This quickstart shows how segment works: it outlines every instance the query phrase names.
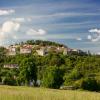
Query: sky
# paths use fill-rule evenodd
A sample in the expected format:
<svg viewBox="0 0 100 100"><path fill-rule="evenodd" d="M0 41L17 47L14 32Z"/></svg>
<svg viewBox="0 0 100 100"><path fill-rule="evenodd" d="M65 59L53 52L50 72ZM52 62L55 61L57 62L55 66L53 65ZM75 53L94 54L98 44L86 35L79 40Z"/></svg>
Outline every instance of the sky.
<svg viewBox="0 0 100 100"><path fill-rule="evenodd" d="M5 45L12 44L16 42L32 39L35 39L48 40L57 42L62 43L66 45L71 48L81 49L85 51L89 50L93 53L99 53L100 55L100 0L0 0L0 45Z"/></svg>

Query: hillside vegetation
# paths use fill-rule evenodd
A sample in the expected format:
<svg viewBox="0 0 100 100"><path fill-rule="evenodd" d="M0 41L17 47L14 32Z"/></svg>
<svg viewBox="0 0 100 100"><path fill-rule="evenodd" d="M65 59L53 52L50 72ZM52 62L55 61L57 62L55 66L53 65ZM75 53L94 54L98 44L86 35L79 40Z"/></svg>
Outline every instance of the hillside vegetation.
<svg viewBox="0 0 100 100"><path fill-rule="evenodd" d="M0 83L4 85L10 85L19 86L23 85L23 86L27 85L28 86L35 86L42 87L59 89L59 88L64 86L73 87L73 89L81 89L93 91L100 91L100 56L88 54L79 54L75 53L69 54L64 55L63 52L55 53L57 52L50 51L48 54L48 55L41 56L34 53L35 51L32 49L33 50L31 54L18 54L11 56L6 55L5 52L6 52L5 48L1 47L0 50L1 54L0 52ZM52 42L42 41L38 41L36 44L41 46L48 45L52 46L52 45L57 47L60 46L62 47L62 45ZM33 41L27 41L26 43L21 43L20 46L24 45L25 44L27 45L28 44L34 45L35 42ZM10 64L10 66L16 66L17 63L18 67L19 68L5 68L4 65L8 66L5 64Z"/></svg>

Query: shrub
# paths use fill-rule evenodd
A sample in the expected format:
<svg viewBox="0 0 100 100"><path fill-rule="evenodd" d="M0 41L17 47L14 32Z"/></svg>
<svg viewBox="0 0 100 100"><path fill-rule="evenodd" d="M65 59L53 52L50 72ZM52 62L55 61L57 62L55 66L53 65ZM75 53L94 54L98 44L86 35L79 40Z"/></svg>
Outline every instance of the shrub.
<svg viewBox="0 0 100 100"><path fill-rule="evenodd" d="M96 90L100 91L100 79L97 79L97 80L98 89Z"/></svg>
<svg viewBox="0 0 100 100"><path fill-rule="evenodd" d="M72 86L72 82L73 83L77 80L81 78L82 76L80 72L78 70L74 69L71 73L64 76L65 81L64 84L65 85L70 85L71 84Z"/></svg>
<svg viewBox="0 0 100 100"><path fill-rule="evenodd" d="M43 78L42 82L43 80L42 85L43 86L49 88L58 88L62 85L63 81L63 76L62 69L59 68L55 66L52 66L48 67L44 73Z"/></svg>
<svg viewBox="0 0 100 100"><path fill-rule="evenodd" d="M3 80L3 84L8 85L14 85L12 86L16 85L16 80L12 78L8 77L5 77Z"/></svg>
<svg viewBox="0 0 100 100"><path fill-rule="evenodd" d="M81 84L81 88L85 90L96 91L97 91L98 87L97 81L95 79L91 78L86 78L84 79L83 79Z"/></svg>
<svg viewBox="0 0 100 100"><path fill-rule="evenodd" d="M78 80L74 82L74 87L77 89L81 88L82 80L81 78L80 80Z"/></svg>

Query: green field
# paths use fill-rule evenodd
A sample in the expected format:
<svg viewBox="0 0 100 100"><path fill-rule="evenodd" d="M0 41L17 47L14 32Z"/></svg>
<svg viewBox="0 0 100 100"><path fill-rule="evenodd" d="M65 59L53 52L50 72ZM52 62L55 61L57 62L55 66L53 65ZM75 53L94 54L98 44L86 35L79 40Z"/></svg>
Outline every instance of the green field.
<svg viewBox="0 0 100 100"><path fill-rule="evenodd" d="M13 86L15 87L7 86L0 86L0 100L100 100L100 93L90 92L77 91L65 90L59 90L51 89L39 88L23 87L17 87Z"/></svg>

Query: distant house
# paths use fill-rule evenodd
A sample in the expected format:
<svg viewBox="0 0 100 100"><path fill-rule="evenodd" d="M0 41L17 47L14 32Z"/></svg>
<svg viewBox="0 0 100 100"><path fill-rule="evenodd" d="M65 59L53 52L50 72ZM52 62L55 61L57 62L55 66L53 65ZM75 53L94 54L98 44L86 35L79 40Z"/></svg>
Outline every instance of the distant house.
<svg viewBox="0 0 100 100"><path fill-rule="evenodd" d="M63 55L67 55L68 53L68 49L64 49L63 54Z"/></svg>
<svg viewBox="0 0 100 100"><path fill-rule="evenodd" d="M58 52L57 47L55 46L47 46L47 51L50 52Z"/></svg>
<svg viewBox="0 0 100 100"><path fill-rule="evenodd" d="M20 54L30 54L32 51L33 50L29 47L20 47Z"/></svg>
<svg viewBox="0 0 100 100"><path fill-rule="evenodd" d="M21 47L33 48L33 45L25 44Z"/></svg>
<svg viewBox="0 0 100 100"><path fill-rule="evenodd" d="M81 51L83 50L76 49L72 49L72 52L80 54L85 52Z"/></svg>
<svg viewBox="0 0 100 100"><path fill-rule="evenodd" d="M19 68L18 64L4 64L4 68L9 68L11 69L15 68Z"/></svg>
<svg viewBox="0 0 100 100"><path fill-rule="evenodd" d="M11 47L8 48L8 50L7 55L16 55L16 48L11 46Z"/></svg>
<svg viewBox="0 0 100 100"><path fill-rule="evenodd" d="M63 55L67 55L73 50L69 48L68 48L64 48L63 53Z"/></svg>
<svg viewBox="0 0 100 100"><path fill-rule="evenodd" d="M77 88L73 86L61 86L60 89L65 90L75 90Z"/></svg>
<svg viewBox="0 0 100 100"><path fill-rule="evenodd" d="M78 52L78 49L72 49L73 52Z"/></svg>
<svg viewBox="0 0 100 100"><path fill-rule="evenodd" d="M48 54L48 52L46 48L40 48L42 49L36 50L36 51L38 55L43 56Z"/></svg>
<svg viewBox="0 0 100 100"><path fill-rule="evenodd" d="M63 52L64 48L62 47L56 47L56 52L60 52L58 53Z"/></svg>

